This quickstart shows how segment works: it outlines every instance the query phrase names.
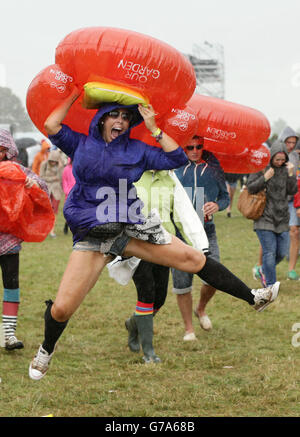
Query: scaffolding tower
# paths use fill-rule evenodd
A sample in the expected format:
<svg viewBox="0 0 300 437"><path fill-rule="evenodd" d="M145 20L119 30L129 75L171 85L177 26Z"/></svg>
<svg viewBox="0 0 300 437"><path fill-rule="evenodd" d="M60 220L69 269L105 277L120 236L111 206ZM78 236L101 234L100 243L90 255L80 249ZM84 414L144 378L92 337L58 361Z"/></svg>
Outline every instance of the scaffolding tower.
<svg viewBox="0 0 300 437"><path fill-rule="evenodd" d="M224 49L222 45L217 43L213 44L205 41L200 45L194 43L192 50L192 54L185 54L185 55L193 65L196 76L196 91L200 94L207 95L224 99L225 97L225 83L224 60Z"/></svg>

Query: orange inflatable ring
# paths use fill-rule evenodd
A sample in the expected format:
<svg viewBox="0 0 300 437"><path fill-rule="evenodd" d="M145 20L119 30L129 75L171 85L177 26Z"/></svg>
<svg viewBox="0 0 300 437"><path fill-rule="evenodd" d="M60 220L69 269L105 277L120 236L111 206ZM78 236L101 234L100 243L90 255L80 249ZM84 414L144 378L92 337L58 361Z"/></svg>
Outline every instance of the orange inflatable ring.
<svg viewBox="0 0 300 437"><path fill-rule="evenodd" d="M269 137L271 129L269 122L265 115L256 109L214 97L195 94L188 103L196 112L199 120L197 135L202 137L221 142L223 145L221 151L229 154L242 152L245 147L260 147Z"/></svg>
<svg viewBox="0 0 300 437"><path fill-rule="evenodd" d="M252 108L212 97L194 94L184 107L173 109L158 120L158 126L184 148L195 134L204 138L205 149L213 152L220 162L225 172L240 173L251 173L260 171L268 164L270 157L269 149L264 143L270 135L270 124L264 114ZM138 127L132 130L132 135L150 144L159 146L148 132L144 131ZM173 124L175 113L178 117L177 121Z"/></svg>
<svg viewBox="0 0 300 437"><path fill-rule="evenodd" d="M72 32L63 39L56 48L55 57L55 63L42 70L33 80L28 88L26 104L29 115L34 124L41 132L45 133L43 126L46 118L57 105L69 95L74 84L83 91L84 85L90 82L103 82L131 89L148 99L159 114L163 115L174 107L182 106L190 99L194 92L196 84L195 72L191 63L177 50L165 43L149 36L128 30L104 27L92 27L77 30ZM87 134L89 123L96 111L84 109L81 104L82 99L78 99L71 108L65 122L73 129Z"/></svg>
<svg viewBox="0 0 300 437"><path fill-rule="evenodd" d="M213 147L212 144L209 140L204 140L204 148L213 152L213 153L219 161L224 171L228 173L233 173L246 174L255 173L264 169L268 164L270 160L270 151L268 146L264 143L254 148L245 148L240 153L230 154L221 151L225 145L220 143L215 143Z"/></svg>

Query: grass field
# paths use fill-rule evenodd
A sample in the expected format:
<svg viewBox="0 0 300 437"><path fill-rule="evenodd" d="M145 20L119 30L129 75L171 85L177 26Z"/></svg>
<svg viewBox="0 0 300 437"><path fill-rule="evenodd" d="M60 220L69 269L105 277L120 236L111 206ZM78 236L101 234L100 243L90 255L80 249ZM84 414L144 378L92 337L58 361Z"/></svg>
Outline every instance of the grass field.
<svg viewBox="0 0 300 437"><path fill-rule="evenodd" d="M175 298L170 287L166 303L155 319L154 349L164 362L157 365L144 365L141 354L132 354L127 347L127 333L123 322L135 309L136 293L132 283L124 287L110 280L106 270L72 319L60 340L47 376L42 381L31 381L28 376L28 366L43 337L44 300L54 297L71 249L71 234L63 235L63 218L60 212L56 239L47 238L43 243L24 243L21 253L20 283L21 291L21 304L17 335L26 344L23 350L10 352L0 349L0 417L39 417L50 414L56 417L284 417L300 416L300 352L296 328L300 329L300 282L286 281L287 261L283 261L277 269L281 286L279 298L264 312L258 313L245 303L218 291L207 309L213 323L213 330L209 333L202 331L195 319L197 342L183 343L183 326ZM250 221L242 218L234 205L233 217L228 219L224 211L215 216L222 262L253 288L261 286L252 277L251 270L258 257L258 242ZM193 296L195 300L199 295L200 280L195 276Z"/></svg>

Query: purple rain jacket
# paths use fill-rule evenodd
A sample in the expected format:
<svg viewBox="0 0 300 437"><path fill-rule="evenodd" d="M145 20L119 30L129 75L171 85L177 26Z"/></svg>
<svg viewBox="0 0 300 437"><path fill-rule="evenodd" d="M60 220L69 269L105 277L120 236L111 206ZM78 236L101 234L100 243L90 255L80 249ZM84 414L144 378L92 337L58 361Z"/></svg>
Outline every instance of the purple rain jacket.
<svg viewBox="0 0 300 437"><path fill-rule="evenodd" d="M103 105L96 114L90 124L88 136L74 131L67 126L63 124L61 130L55 135L49 136L49 140L73 160L73 172L76 182L69 194L64 206L64 216L73 234L73 243L82 240L89 230L96 226L110 222L143 223L145 220L141 213L143 202L137 198L136 190L133 183L139 180L145 170L165 170L177 168L187 163L187 157L181 147L171 152L164 152L161 148L150 146L139 140L130 138L130 129L144 121L135 105L125 106L135 112L135 120L128 130L110 143L104 141L99 130L98 123L101 117L107 112L124 106L116 103Z"/></svg>

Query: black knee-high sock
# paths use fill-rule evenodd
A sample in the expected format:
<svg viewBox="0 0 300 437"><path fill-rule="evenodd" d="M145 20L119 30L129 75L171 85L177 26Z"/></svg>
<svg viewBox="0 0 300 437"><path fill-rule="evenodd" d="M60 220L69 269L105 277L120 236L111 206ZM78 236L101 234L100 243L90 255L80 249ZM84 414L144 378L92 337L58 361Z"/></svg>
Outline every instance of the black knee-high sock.
<svg viewBox="0 0 300 437"><path fill-rule="evenodd" d="M59 322L54 319L51 314L51 308L54 303L50 300L45 302L47 306L44 316L45 324L45 336L44 341L42 345L43 349L45 349L50 355L53 351L56 343L67 325L68 321L63 322Z"/></svg>
<svg viewBox="0 0 300 437"><path fill-rule="evenodd" d="M225 292L237 298L247 301L250 305L254 305L254 297L249 287L231 272L223 265L217 261L212 258L207 257L205 266L196 274L207 283L217 289Z"/></svg>

